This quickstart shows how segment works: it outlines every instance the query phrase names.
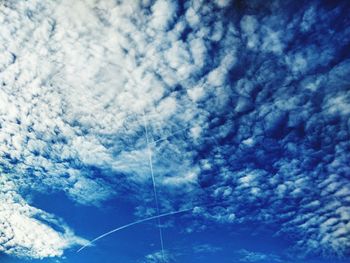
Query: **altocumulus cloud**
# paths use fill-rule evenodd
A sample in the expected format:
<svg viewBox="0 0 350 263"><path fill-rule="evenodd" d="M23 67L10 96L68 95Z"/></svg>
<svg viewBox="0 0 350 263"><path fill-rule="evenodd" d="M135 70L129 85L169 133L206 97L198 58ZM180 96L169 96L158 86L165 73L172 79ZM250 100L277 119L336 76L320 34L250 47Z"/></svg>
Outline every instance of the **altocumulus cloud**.
<svg viewBox="0 0 350 263"><path fill-rule="evenodd" d="M61 255L65 249L85 242L58 218L28 204L22 193L29 191L64 191L71 200L81 204L96 205L118 194L115 186L121 184L128 189L141 189L150 180L145 137L145 124L149 131L157 184L163 197L160 201L162 211L189 206L189 200L225 201L225 205L194 210L199 217L227 224L253 221L265 224L273 223L279 227L279 234L296 236L295 247L306 253L346 255L350 248L350 169L348 164L350 149L350 91L350 71L349 48L350 36L349 5L344 1L274 1L270 3L255 1L160 1L67 1L7 1L0 3L0 139L0 167L1 171L0 190L0 251L22 257L42 258ZM152 193L140 192L138 198L143 199ZM52 225L60 225L60 231Z"/></svg>

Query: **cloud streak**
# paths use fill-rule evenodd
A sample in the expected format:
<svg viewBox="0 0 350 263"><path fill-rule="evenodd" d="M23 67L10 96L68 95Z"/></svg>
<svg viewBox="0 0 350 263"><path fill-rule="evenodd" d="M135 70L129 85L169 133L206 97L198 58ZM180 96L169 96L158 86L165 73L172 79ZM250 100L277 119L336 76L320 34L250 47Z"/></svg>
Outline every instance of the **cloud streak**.
<svg viewBox="0 0 350 263"><path fill-rule="evenodd" d="M77 253L80 252L86 248L90 246L94 243L103 238L121 230L128 228L135 225L150 221L161 218L179 214L188 212L194 209L184 209L182 210L174 211L172 212L161 214L154 216L138 220L125 225L119 227L105 233L99 236L87 243L79 249L78 248ZM165 251L161 250L163 259L164 261L164 252Z"/></svg>

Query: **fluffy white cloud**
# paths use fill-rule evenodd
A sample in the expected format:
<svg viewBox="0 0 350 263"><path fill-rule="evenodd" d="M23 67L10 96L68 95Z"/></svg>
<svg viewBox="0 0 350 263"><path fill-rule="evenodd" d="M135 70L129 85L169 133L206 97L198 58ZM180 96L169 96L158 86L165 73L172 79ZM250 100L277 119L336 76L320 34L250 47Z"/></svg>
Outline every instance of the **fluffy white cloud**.
<svg viewBox="0 0 350 263"><path fill-rule="evenodd" d="M28 205L24 199L16 192L16 187L12 181L1 179L0 184L1 188L0 197L1 204L0 211L0 251L12 255L25 258L39 258L61 256L66 249L76 245L83 245L88 241L76 236L70 228L61 220L52 215L41 210Z"/></svg>

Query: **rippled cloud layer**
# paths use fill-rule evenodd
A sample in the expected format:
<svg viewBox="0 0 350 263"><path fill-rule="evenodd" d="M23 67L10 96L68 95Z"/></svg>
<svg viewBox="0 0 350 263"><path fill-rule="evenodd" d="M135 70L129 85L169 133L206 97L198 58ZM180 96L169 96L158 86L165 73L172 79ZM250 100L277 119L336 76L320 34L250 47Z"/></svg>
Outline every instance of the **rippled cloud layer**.
<svg viewBox="0 0 350 263"><path fill-rule="evenodd" d="M37 258L61 256L64 250L86 242L58 217L30 205L26 197L28 192L63 191L72 201L82 205L97 205L126 191L137 194L129 196L132 201L153 199L152 193L141 191L150 181L145 125L148 129L161 211L165 212L189 207L205 202L226 204L206 208L199 205L194 211L198 221L211 220L224 224L241 224L247 222L278 225L278 234L295 236L295 248L303 254L348 255L350 248L350 45L349 4L344 1L274 1L267 3L256 1L124 1L52 1L32 0L28 1L2 1L0 8L0 251L20 257ZM143 216L154 212L139 205L136 215ZM147 258L151 262L160 255L155 254Z"/></svg>

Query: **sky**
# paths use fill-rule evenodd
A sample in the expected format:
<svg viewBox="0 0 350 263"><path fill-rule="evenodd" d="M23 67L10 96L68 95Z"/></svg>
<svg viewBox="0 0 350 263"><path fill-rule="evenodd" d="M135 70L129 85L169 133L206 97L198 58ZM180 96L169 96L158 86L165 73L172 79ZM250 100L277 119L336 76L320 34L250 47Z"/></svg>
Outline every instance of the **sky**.
<svg viewBox="0 0 350 263"><path fill-rule="evenodd" d="M0 5L0 263L89 263L106 262L167 263L174 262L197 263L225 262L290 263L350 263L350 1L315 1L165 0L1 0Z"/></svg>

